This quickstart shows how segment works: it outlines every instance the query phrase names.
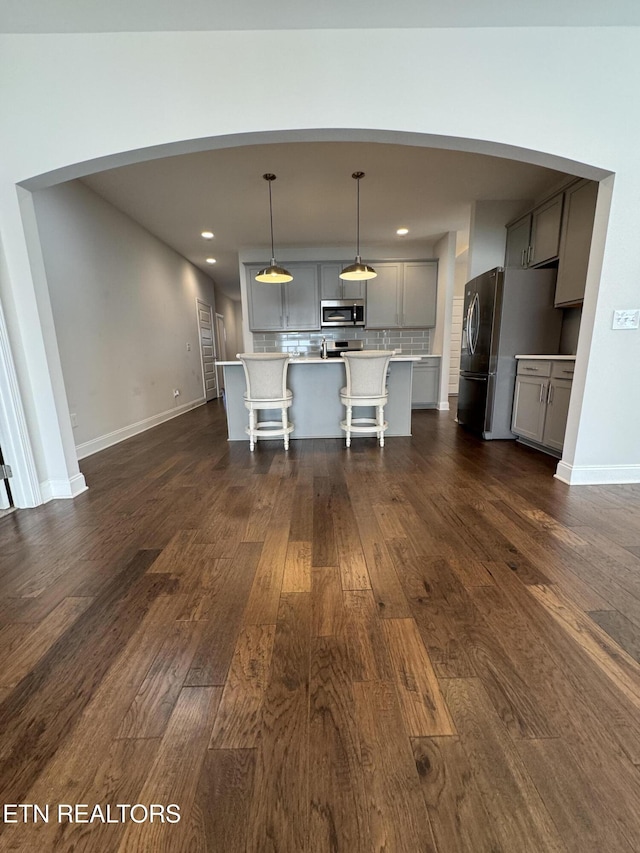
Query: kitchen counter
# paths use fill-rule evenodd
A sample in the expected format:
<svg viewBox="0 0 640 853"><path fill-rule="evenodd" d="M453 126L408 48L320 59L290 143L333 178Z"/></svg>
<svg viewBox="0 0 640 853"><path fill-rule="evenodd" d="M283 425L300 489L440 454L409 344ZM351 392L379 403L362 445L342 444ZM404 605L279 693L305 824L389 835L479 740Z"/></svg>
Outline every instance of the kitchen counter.
<svg viewBox="0 0 640 853"><path fill-rule="evenodd" d="M535 360L533 359L562 361L576 361L576 355L561 355L519 354L515 355L516 360L520 359Z"/></svg>
<svg viewBox="0 0 640 853"><path fill-rule="evenodd" d="M344 417L344 408L340 402L339 393L346 381L344 361L341 357L324 359L313 356L293 358L290 362L287 377L287 385L293 395L293 402L288 415L295 428L290 439L325 438L345 438L339 424ZM411 436L411 403L413 366L423 358L419 355L399 354L391 358L388 381L388 402L385 408L385 417L389 425L385 436ZM244 429L248 426L248 411L244 405L243 396L247 387L241 361L218 361L224 370L225 400L228 428L229 441L249 441ZM367 416L366 409L358 410L358 416ZM273 412L273 420L280 417L279 410ZM260 417L269 418L269 412L265 410Z"/></svg>
<svg viewBox="0 0 640 853"><path fill-rule="evenodd" d="M291 357L290 366L294 364L329 364L334 362L343 363L341 357L335 357L324 359L318 356L301 356L297 357ZM409 354L405 355L400 354L392 357L391 362L404 362L409 361L413 362L420 361L423 356ZM232 361L217 361L216 364L220 366L241 365L241 361L236 360ZM430 357L441 357L439 356L427 356Z"/></svg>

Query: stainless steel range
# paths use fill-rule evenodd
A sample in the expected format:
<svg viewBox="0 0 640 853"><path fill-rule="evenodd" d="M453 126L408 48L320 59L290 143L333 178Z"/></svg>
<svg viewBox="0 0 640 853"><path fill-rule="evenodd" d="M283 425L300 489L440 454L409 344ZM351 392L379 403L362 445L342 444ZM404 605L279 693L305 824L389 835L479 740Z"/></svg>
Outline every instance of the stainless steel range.
<svg viewBox="0 0 640 853"><path fill-rule="evenodd" d="M327 340L327 358L331 358L340 357L341 353L362 350L363 348L363 340Z"/></svg>

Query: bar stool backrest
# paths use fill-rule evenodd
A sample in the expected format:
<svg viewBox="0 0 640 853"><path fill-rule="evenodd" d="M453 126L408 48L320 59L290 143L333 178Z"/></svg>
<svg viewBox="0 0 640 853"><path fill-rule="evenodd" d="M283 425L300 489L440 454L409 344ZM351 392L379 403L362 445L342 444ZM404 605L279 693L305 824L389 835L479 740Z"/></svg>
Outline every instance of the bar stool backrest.
<svg viewBox="0 0 640 853"><path fill-rule="evenodd" d="M288 365L291 357L286 353L241 353L236 356L243 364L247 385L246 399L263 400L280 400L286 397L287 393L286 382Z"/></svg>
<svg viewBox="0 0 640 853"><path fill-rule="evenodd" d="M354 397L369 397L384 396L386 392L386 379L389 362L395 351L373 350L364 350L350 353L343 352L341 355L345 362L346 376L346 395Z"/></svg>

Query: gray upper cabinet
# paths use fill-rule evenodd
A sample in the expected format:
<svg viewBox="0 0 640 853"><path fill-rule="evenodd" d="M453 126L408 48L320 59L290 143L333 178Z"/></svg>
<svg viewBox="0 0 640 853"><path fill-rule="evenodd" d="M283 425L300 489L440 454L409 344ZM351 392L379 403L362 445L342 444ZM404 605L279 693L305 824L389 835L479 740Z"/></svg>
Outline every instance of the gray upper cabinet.
<svg viewBox="0 0 640 853"><path fill-rule="evenodd" d="M435 327L436 323L437 295L437 262L408 262L404 264L404 276L402 294L402 304L401 323L402 327L421 328L428 328Z"/></svg>
<svg viewBox="0 0 640 853"><path fill-rule="evenodd" d="M559 193L536 208L531 212L510 225L507 230L505 266L509 268L529 268L551 261L558 257L559 252L563 205L563 193Z"/></svg>
<svg viewBox="0 0 640 853"><path fill-rule="evenodd" d="M400 323L400 292L402 276L402 263L376 263L375 267L377 274L376 278L367 280L366 295L366 327L371 328L385 328L398 327Z"/></svg>
<svg viewBox="0 0 640 853"><path fill-rule="evenodd" d="M555 298L555 306L576 305L583 301L584 295L588 262L591 244L598 188L597 182L581 181L566 191L565 208Z"/></svg>
<svg viewBox="0 0 640 853"><path fill-rule="evenodd" d="M393 263L373 263L378 276L367 282L366 324L368 328L430 328L436 325L437 291L437 261L409 261Z"/></svg>
<svg viewBox="0 0 640 853"><path fill-rule="evenodd" d="M528 266L535 266L549 261L557 257L559 252L563 202L563 193L560 193L535 209L532 214L531 233L531 248L528 261Z"/></svg>
<svg viewBox="0 0 640 853"><path fill-rule="evenodd" d="M505 266L508 268L525 268L527 264L527 257L530 245L531 223L531 215L529 214L515 222L507 228L507 236L505 260Z"/></svg>
<svg viewBox="0 0 640 853"><path fill-rule="evenodd" d="M596 206L598 183L579 179L565 189L507 227L505 262L507 268L525 268L539 266L558 260L557 282L554 303L556 307L579 305L583 300Z"/></svg>
<svg viewBox="0 0 640 853"><path fill-rule="evenodd" d="M263 265L247 265L246 270L249 325L252 331L282 331L284 319L282 285L274 285L255 282L255 276Z"/></svg>
<svg viewBox="0 0 640 853"><path fill-rule="evenodd" d="M293 281L286 284L274 285L256 282L255 275L263 265L246 265L249 327L253 331L295 331L316 330L320 328L320 301L317 263L288 263L287 267L293 276Z"/></svg>
<svg viewBox="0 0 640 853"><path fill-rule="evenodd" d="M355 299L364 298L365 294L365 282L341 280L338 276L347 263L324 263L320 265L320 283L321 299Z"/></svg>

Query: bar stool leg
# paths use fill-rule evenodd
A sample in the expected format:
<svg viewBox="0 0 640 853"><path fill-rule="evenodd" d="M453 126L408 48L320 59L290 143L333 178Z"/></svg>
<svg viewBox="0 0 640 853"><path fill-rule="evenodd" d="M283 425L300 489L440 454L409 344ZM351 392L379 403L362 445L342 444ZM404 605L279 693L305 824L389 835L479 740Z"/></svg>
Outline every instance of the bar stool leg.
<svg viewBox="0 0 640 853"><path fill-rule="evenodd" d="M384 447L384 405L377 406L378 414L377 424L379 428L378 434L379 444L380 447Z"/></svg>
<svg viewBox="0 0 640 853"><path fill-rule="evenodd" d="M250 451L253 452L255 447L255 441L254 436L256 415L255 414L255 410L251 408L249 411L249 433Z"/></svg>
<svg viewBox="0 0 640 853"><path fill-rule="evenodd" d="M348 405L346 408L346 447L350 447L351 441L351 434L352 412L352 406Z"/></svg>
<svg viewBox="0 0 640 853"><path fill-rule="evenodd" d="M284 430L286 430L288 425L287 411L286 407L281 410L282 414L282 425ZM284 437L284 449L287 450L289 449L289 434L285 432Z"/></svg>

